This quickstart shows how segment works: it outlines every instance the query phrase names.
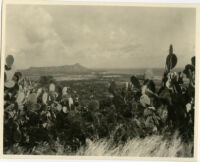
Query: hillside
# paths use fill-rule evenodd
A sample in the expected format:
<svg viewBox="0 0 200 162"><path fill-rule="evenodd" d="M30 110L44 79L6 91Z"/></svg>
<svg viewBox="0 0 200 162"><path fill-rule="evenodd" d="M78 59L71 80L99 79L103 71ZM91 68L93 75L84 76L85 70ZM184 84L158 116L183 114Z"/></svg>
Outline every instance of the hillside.
<svg viewBox="0 0 200 162"><path fill-rule="evenodd" d="M30 67L30 68L25 70L21 70L22 73L26 75L55 75L72 74L89 74L94 71L83 66L78 63L75 64L71 65L58 66L44 67Z"/></svg>

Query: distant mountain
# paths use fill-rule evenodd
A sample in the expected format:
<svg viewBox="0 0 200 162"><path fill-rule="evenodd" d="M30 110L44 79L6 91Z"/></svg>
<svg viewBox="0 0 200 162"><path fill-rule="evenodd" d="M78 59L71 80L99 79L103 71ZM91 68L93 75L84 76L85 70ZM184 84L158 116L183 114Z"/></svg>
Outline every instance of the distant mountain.
<svg viewBox="0 0 200 162"><path fill-rule="evenodd" d="M90 69L83 66L78 63L77 63L73 65L56 66L44 67L30 67L30 68L25 70L21 70L22 73L26 75L56 75L73 74L89 74L93 72L94 71Z"/></svg>

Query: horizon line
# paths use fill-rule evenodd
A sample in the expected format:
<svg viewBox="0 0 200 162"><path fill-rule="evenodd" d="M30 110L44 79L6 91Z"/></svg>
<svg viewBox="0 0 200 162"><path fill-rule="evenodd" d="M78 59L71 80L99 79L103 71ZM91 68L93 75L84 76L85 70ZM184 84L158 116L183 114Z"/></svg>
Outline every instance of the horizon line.
<svg viewBox="0 0 200 162"><path fill-rule="evenodd" d="M57 65L59 66L54 65L50 66L41 66L43 67L39 66L32 66L25 68L20 68L17 70L27 70L31 68L42 68L53 67L57 67L68 66L79 65L85 68L90 69L125 69L123 70L128 69L163 69L166 67L88 67L79 63L73 63L75 64L61 65ZM184 69L184 67L176 67L173 69Z"/></svg>

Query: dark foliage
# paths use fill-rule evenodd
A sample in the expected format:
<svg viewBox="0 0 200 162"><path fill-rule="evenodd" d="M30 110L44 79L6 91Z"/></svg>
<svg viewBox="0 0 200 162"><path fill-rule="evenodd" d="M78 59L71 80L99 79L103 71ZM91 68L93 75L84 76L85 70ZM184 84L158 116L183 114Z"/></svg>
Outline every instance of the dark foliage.
<svg viewBox="0 0 200 162"><path fill-rule="evenodd" d="M116 81L112 80L108 89L107 82L98 80L84 81L72 81L56 83L53 76L42 76L39 81L34 83L38 85L33 87L34 84L27 81L27 83L18 83L19 86L22 86L22 90L19 89L17 94L10 94L6 90L4 100L5 100L4 111L4 154L16 143L21 147L25 148L27 154L40 144L46 142L51 145L53 141L59 140L64 146L66 150L74 152L86 144L86 139L96 140L104 138L112 139L114 146L125 142L135 137L143 138L155 134L162 134L169 138L168 135L177 130L179 131L182 139L186 142L193 140L194 130L194 72L195 68L192 64L193 69L186 67L184 72L190 71L187 76L190 81L189 83L183 83L182 75L171 72L171 69L175 67L177 61L174 61L175 57L170 58L166 58L172 61L167 61L167 68L164 73L161 86L158 94L157 92L156 85L153 80L146 79L141 81L133 75L130 79L132 83L132 87L125 88L119 85ZM56 84L56 91L47 90L47 86L51 83ZM67 95L63 93L62 88L68 85ZM25 95L20 101L19 97L21 93ZM36 92L38 88L42 88L41 92ZM74 103L70 104L70 99L74 99Z"/></svg>

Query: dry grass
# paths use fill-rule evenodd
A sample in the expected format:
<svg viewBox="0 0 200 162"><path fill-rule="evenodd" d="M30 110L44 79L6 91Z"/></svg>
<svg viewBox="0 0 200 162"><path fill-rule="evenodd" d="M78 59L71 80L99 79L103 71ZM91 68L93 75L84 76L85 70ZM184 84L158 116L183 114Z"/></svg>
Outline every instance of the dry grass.
<svg viewBox="0 0 200 162"><path fill-rule="evenodd" d="M188 144L183 143L176 133L171 139L167 139L163 140L163 137L154 135L154 136L147 137L143 139L139 138L135 138L131 140L128 141L125 145L121 145L117 147L112 147L110 142L106 140L102 140L94 142L89 140L87 141L87 145L84 149L83 147L79 149L79 151L75 154L79 155L92 156L123 156L144 157L193 157L192 153L193 143L191 142Z"/></svg>
<svg viewBox="0 0 200 162"><path fill-rule="evenodd" d="M47 143L43 143L35 147L31 150L27 151L22 147L15 145L4 153L9 154L24 154L47 155L64 155L87 156L121 156L144 157L193 157L192 149L193 150L193 142L187 143L183 143L180 137L176 133L173 137L169 139L165 139L161 136L155 135L144 138L135 138L122 145L123 144L114 147L111 140L107 140L103 139L95 141L87 140L87 143L85 147L81 147L76 153L71 152L70 148L66 148L58 141L53 142L51 145Z"/></svg>

